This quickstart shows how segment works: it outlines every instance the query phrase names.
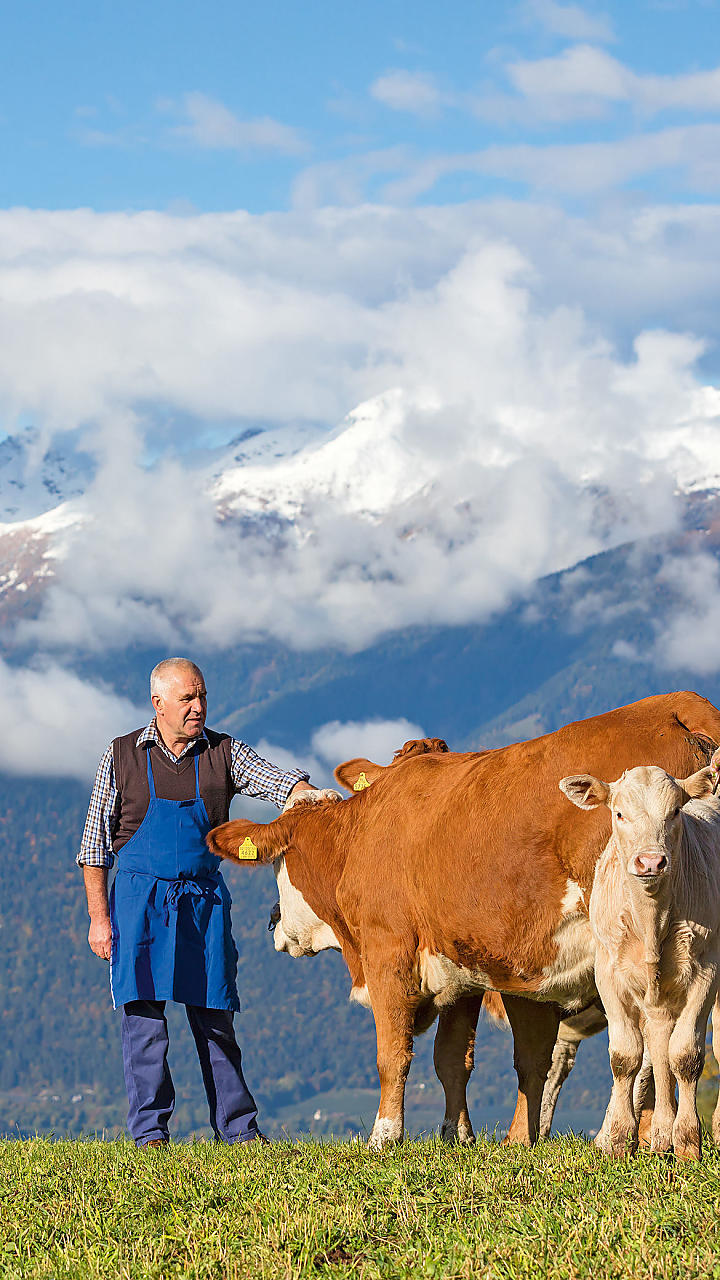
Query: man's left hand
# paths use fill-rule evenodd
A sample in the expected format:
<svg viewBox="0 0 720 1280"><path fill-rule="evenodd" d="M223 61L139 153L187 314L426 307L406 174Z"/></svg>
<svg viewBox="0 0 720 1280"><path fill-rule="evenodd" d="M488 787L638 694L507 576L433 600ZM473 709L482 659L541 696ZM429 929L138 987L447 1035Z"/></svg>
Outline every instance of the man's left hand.
<svg viewBox="0 0 720 1280"><path fill-rule="evenodd" d="M326 800L341 801L345 798L339 793L329 788L315 788L304 782L300 782L293 788L283 809L283 813L287 811L300 801L313 802L320 802Z"/></svg>

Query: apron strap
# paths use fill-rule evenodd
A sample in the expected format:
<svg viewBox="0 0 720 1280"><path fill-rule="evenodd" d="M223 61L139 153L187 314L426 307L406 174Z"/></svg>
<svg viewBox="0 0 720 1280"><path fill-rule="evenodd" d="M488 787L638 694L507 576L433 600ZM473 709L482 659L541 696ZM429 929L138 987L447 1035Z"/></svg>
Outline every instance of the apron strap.
<svg viewBox="0 0 720 1280"><path fill-rule="evenodd" d="M199 782L199 756L197 752L195 752L194 759L196 788L195 799L197 801L201 800Z"/></svg>
<svg viewBox="0 0 720 1280"><path fill-rule="evenodd" d="M152 746L148 745L146 754L147 756L147 771L150 799L154 801L156 798L156 794L151 759L151 754Z"/></svg>

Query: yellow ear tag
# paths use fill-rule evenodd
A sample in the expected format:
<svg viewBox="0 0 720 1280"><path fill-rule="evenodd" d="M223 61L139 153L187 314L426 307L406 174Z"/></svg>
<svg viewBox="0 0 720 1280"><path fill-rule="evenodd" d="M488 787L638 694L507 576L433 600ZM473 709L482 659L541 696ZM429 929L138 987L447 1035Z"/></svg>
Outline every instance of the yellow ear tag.
<svg viewBox="0 0 720 1280"><path fill-rule="evenodd" d="M365 773L361 772L353 787L353 792L359 792L367 788L371 785L367 778Z"/></svg>
<svg viewBox="0 0 720 1280"><path fill-rule="evenodd" d="M248 835L240 845L238 851L238 859L243 860L257 860L258 852L257 848Z"/></svg>

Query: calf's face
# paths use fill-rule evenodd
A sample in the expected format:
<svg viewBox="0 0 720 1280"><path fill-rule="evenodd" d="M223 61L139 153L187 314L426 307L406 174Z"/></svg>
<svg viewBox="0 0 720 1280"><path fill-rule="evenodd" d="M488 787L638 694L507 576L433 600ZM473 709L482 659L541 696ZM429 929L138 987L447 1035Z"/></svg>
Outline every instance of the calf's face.
<svg viewBox="0 0 720 1280"><path fill-rule="evenodd" d="M559 786L566 796L580 808L591 809L605 804L611 811L613 838L627 874L650 884L657 883L669 873L682 837L682 808L690 799L711 793L714 780L714 770L706 768L684 780L677 780L657 766L641 766L627 771L615 783L606 783L588 774L576 775L562 779Z"/></svg>

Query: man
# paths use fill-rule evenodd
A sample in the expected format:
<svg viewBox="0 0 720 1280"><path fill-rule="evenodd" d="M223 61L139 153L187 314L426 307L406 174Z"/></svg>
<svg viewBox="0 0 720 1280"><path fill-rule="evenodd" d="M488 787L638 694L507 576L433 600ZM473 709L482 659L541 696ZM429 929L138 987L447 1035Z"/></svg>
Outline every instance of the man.
<svg viewBox="0 0 720 1280"><path fill-rule="evenodd" d="M139 1148L166 1144L175 1095L167 1061L168 1037L164 1010L167 999L184 1003L198 1053L216 1139L230 1143L265 1140L257 1125L257 1108L243 1077L240 1051L233 1031L233 1013L240 1008L236 985L237 953L231 934L230 897L219 870L219 861L204 845L207 831L228 819L230 801L236 792L273 801L280 809L301 791L312 790L306 772L280 770L228 735L205 729L207 694L201 670L187 658L169 658L157 664L151 675L150 690L155 716L145 728L115 739L104 754L98 768L77 863L83 867L90 923L88 940L93 953L111 962L111 988L114 1008L122 1007L123 1064L129 1104L128 1128ZM118 871L108 899L108 871L117 857Z"/></svg>

